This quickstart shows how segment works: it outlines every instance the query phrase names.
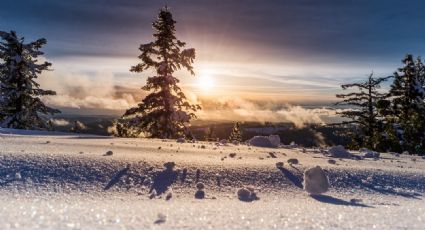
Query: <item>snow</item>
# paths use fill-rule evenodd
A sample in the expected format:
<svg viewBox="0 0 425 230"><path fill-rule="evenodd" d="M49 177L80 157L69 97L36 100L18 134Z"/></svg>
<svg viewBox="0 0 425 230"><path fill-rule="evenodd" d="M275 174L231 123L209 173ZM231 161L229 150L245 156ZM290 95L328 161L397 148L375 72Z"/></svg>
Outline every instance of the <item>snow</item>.
<svg viewBox="0 0 425 230"><path fill-rule="evenodd" d="M379 152L373 151L366 148L363 148L358 152L362 153L364 158L379 158L380 154Z"/></svg>
<svg viewBox="0 0 425 230"><path fill-rule="evenodd" d="M264 147L275 148L279 147L280 143L280 139L279 136L275 135L272 135L268 136L255 136L248 141L248 142L251 146Z"/></svg>
<svg viewBox="0 0 425 230"><path fill-rule="evenodd" d="M14 195L10 193L0 193L0 200L2 204L0 211L0 228L5 230L12 229L158 229L261 229L396 229L423 229L425 222L425 202L420 200L394 199L390 201L378 197L367 201L369 205L373 205L375 208L356 206L350 199L346 200L337 198L326 203L309 197L296 195L291 197L261 197L259 201L249 202L242 202L236 199L222 198L218 200L190 200L182 199L169 202L161 200L150 200L142 199L138 196L123 194L94 195L86 194L70 194ZM356 197L353 201L360 200L365 201L364 197ZM157 220L164 220L159 226Z"/></svg>
<svg viewBox="0 0 425 230"><path fill-rule="evenodd" d="M300 149L274 149L277 158L266 158L271 149L242 145L221 147L209 142L175 144L175 140L113 138L100 136L50 133L46 132L2 129L0 133L0 218L0 229L150 229L154 228L167 229L277 229L422 229L425 224L425 202L422 197L425 192L425 159L402 155L396 157L389 153L381 153L381 158L376 160L335 159L338 164L328 164L330 158L307 148L303 154ZM325 196L310 196L302 190L302 183L311 185L311 179L303 179L303 172L320 165L330 184ZM253 189L260 199L250 202L240 202L237 194L238 188ZM300 164L276 168L276 164L292 158L299 159ZM195 199L195 193L203 186L204 199ZM220 159L230 153L236 153L243 159L233 158ZM112 156L102 156L107 151L114 151ZM172 198L166 202L166 196L172 190ZM166 180L158 180L159 175L165 176ZM314 179L320 174L312 173ZM204 144L205 149L197 148ZM172 169L167 173L166 166ZM151 189L154 196L150 199Z"/></svg>
<svg viewBox="0 0 425 230"><path fill-rule="evenodd" d="M176 141L178 142L176 143L185 143L186 142L185 138L181 137L179 139L178 137Z"/></svg>
<svg viewBox="0 0 425 230"><path fill-rule="evenodd" d="M281 143L280 137L277 135L269 135L268 138L273 146L279 147L279 146Z"/></svg>
<svg viewBox="0 0 425 230"><path fill-rule="evenodd" d="M351 156L351 155L343 146L339 145L338 146L334 146L329 149L328 152L332 157L339 158L350 158Z"/></svg>

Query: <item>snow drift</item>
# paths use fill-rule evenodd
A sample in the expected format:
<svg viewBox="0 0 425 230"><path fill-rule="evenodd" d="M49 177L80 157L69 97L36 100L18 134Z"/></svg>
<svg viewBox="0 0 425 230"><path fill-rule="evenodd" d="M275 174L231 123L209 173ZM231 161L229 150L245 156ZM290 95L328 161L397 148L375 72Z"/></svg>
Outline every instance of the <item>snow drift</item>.
<svg viewBox="0 0 425 230"><path fill-rule="evenodd" d="M277 135L271 135L269 136L255 136L248 141L249 145L258 147L262 147L275 148L279 147L280 143L280 137Z"/></svg>

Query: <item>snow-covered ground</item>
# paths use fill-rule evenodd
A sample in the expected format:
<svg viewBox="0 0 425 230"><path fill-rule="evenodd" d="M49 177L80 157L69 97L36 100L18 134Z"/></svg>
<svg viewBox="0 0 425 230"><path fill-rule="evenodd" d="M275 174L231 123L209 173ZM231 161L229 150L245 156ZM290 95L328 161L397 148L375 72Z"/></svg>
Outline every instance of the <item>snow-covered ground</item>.
<svg viewBox="0 0 425 230"><path fill-rule="evenodd" d="M357 160L333 158L337 164L327 163L330 158L313 149L273 149L244 146L218 146L214 143L178 143L172 140L126 139L60 133L7 130L0 128L0 229L149 229L153 228L200 229L267 229L271 228L332 229L425 229L425 204L423 197L425 190L425 160L419 157L399 156L383 153L378 160L372 159ZM311 197L302 190L302 174L305 169L318 165L324 168L331 184L330 191L323 196ZM248 202L239 201L236 195L237 188L248 186L255 189L259 200ZM194 198L197 182L204 182L206 198L201 200ZM176 166L170 171L165 170L163 164L167 162L174 162ZM298 158L299 164L290 166L286 161L291 158ZM155 189L157 195L150 200L150 189ZM276 162L284 162L284 168L276 168Z"/></svg>

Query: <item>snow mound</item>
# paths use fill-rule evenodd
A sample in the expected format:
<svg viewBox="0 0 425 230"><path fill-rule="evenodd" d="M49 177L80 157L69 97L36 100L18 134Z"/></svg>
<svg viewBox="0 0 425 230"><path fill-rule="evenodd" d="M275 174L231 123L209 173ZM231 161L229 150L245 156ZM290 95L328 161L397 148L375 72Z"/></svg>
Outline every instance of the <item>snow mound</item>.
<svg viewBox="0 0 425 230"><path fill-rule="evenodd" d="M329 182L327 177L324 171L320 166L318 166L308 169L304 172L304 190L308 192L309 194L316 195L324 193L328 191L329 187Z"/></svg>
<svg viewBox="0 0 425 230"><path fill-rule="evenodd" d="M339 146L334 146L329 149L328 152L332 157L339 158L350 158L351 156L351 154L341 145L337 145Z"/></svg>
<svg viewBox="0 0 425 230"><path fill-rule="evenodd" d="M91 137L97 137L97 135L87 134L80 134L61 132L55 131L35 130L14 129L8 128L4 128L0 127L0 135L16 135L35 136L72 136Z"/></svg>
<svg viewBox="0 0 425 230"><path fill-rule="evenodd" d="M233 140L232 143L234 145L239 145L241 143L239 141L235 140Z"/></svg>
<svg viewBox="0 0 425 230"><path fill-rule="evenodd" d="M390 154L395 156L396 157L400 157L400 153L394 152L389 152Z"/></svg>
<svg viewBox="0 0 425 230"><path fill-rule="evenodd" d="M264 147L275 148L279 147L280 143L280 137L277 135L272 135L268 136L255 136L248 141L251 146Z"/></svg>
<svg viewBox="0 0 425 230"><path fill-rule="evenodd" d="M177 140L177 143L185 143L186 142L185 138L177 138L176 142Z"/></svg>
<svg viewBox="0 0 425 230"><path fill-rule="evenodd" d="M361 150L360 148L360 153L363 153L363 157L366 158L379 158L380 154L379 152L373 151L366 148L362 148Z"/></svg>
<svg viewBox="0 0 425 230"><path fill-rule="evenodd" d="M281 147L285 148L286 149L293 149L298 147L298 143L297 145L293 140L289 145L282 145Z"/></svg>
<svg viewBox="0 0 425 230"><path fill-rule="evenodd" d="M223 139L219 141L218 144L218 145L223 146L227 146L228 145L228 141L225 139Z"/></svg>
<svg viewBox="0 0 425 230"><path fill-rule="evenodd" d="M279 146L281 143L280 137L277 135L271 135L267 137L269 138L269 139L272 144L273 145L277 147L279 147Z"/></svg>

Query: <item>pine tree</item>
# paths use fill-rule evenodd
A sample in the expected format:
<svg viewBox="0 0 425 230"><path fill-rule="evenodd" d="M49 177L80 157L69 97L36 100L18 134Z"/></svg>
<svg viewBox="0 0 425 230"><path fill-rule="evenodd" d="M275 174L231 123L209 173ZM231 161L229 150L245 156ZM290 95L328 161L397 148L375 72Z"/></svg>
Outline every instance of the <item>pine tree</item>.
<svg viewBox="0 0 425 230"><path fill-rule="evenodd" d="M0 66L0 127L16 128L21 129L48 129L48 122L39 115L52 115L61 111L46 106L40 99L41 96L52 95L57 94L53 91L40 89L40 85L35 81L39 74L48 69L51 63L47 62L38 64L37 56L45 54L39 50L48 42L43 38L30 43L24 43L24 38L19 38L13 30L9 33L0 31L0 36L3 40L0 44L0 58L3 62Z"/></svg>
<svg viewBox="0 0 425 230"><path fill-rule="evenodd" d="M406 150L412 153L423 153L425 146L425 68L420 58L414 59L412 55L408 54L402 61L404 66L398 69L398 71L394 73L394 80L389 93L390 99L389 110L390 116L390 122L397 128L401 138L401 144L404 150Z"/></svg>
<svg viewBox="0 0 425 230"><path fill-rule="evenodd" d="M384 78L373 78L373 73L371 73L366 82L340 85L344 91L345 90L355 88L357 91L345 94L337 94L335 97L344 99L336 104L339 105L349 106L350 109L339 112L341 116L349 119L349 121L343 121L342 125L352 124L357 126L358 130L353 137L353 141L358 142L353 144L353 146L364 147L375 149L381 138L382 124L382 119L376 106L378 102L384 99L387 94L378 91L382 82L388 79L388 77Z"/></svg>
<svg viewBox="0 0 425 230"><path fill-rule="evenodd" d="M229 141L233 141L240 142L242 141L242 131L240 127L240 123L238 122L236 122L233 128L229 137Z"/></svg>
<svg viewBox="0 0 425 230"><path fill-rule="evenodd" d="M195 49L186 49L182 50L186 44L175 37L175 22L171 13L167 7L159 11L158 19L153 24L155 41L140 46L141 53L138 57L142 62L131 68L132 72L140 73L153 68L156 72L156 76L149 77L146 84L142 89L151 93L143 99L141 103L136 107L127 110L123 117L128 123L130 127L140 133L144 133L151 137L158 138L174 138L190 134L187 126L192 118L196 118L195 113L201 107L198 105L191 105L178 85L179 81L173 74L177 70L184 68L194 75L192 64L195 57Z"/></svg>

